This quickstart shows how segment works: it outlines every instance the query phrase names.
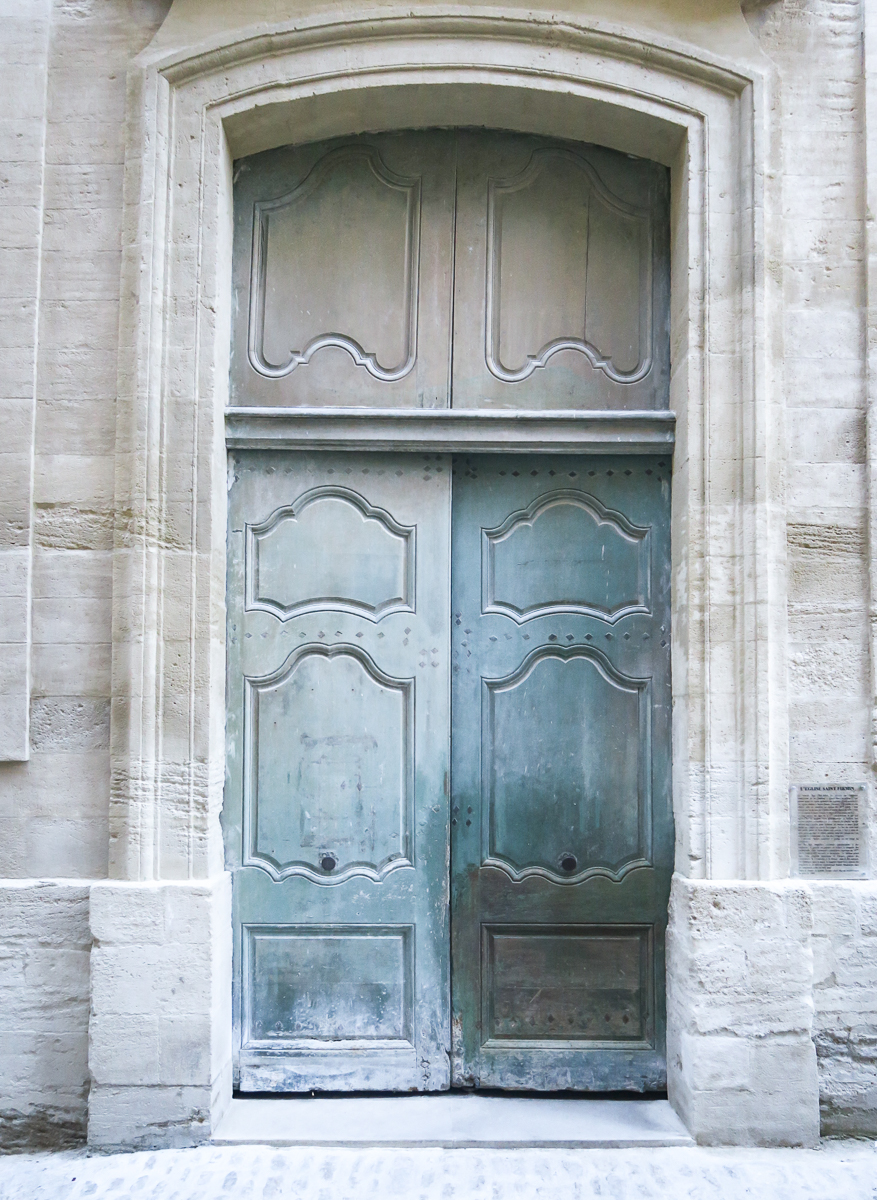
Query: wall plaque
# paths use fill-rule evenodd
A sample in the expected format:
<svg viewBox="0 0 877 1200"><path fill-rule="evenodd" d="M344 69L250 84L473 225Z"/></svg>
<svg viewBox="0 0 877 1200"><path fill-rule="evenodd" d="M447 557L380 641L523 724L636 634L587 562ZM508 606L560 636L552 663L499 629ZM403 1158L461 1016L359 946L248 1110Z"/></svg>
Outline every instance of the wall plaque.
<svg viewBox="0 0 877 1200"><path fill-rule="evenodd" d="M864 878L867 873L865 830L865 808L866 788L864 784L799 786L790 788L792 831L792 872L799 877L822 878Z"/></svg>

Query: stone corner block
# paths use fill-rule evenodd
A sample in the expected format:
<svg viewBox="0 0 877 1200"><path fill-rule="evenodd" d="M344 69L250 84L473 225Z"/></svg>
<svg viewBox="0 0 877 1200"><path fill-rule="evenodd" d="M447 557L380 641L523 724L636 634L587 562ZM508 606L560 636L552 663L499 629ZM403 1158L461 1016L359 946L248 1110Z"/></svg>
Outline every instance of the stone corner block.
<svg viewBox="0 0 877 1200"><path fill-rule="evenodd" d="M191 1147L208 1142L231 1099L231 1060L211 1085L206 1087L93 1085L89 1096L88 1113L88 1144L91 1149L110 1151Z"/></svg>
<svg viewBox="0 0 877 1200"><path fill-rule="evenodd" d="M91 1011L89 1061L92 1083L89 1105L88 1143L99 1148L191 1145L208 1138L231 1093L231 909L229 876L197 881L132 883L102 882L92 888L91 918L94 943L91 959Z"/></svg>
<svg viewBox="0 0 877 1200"><path fill-rule="evenodd" d="M172 942L182 944L203 943L205 932L212 936L230 924L231 892L230 875L224 873L207 880L125 882L108 880L96 882L91 889L90 917L92 934L97 943L112 945L162 945Z"/></svg>
<svg viewBox="0 0 877 1200"><path fill-rule="evenodd" d="M668 1089L671 1101L694 1138L704 1145L812 1146L819 1140L819 1084L813 1032L813 896L808 886L797 881L694 881L674 876L668 937Z"/></svg>

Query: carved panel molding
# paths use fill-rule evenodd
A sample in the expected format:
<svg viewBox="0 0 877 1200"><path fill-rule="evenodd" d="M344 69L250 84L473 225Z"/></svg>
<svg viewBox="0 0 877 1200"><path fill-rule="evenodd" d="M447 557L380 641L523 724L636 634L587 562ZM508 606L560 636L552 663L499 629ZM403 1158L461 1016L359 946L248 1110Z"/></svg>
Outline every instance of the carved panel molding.
<svg viewBox="0 0 877 1200"><path fill-rule="evenodd" d="M275 1050L290 1047L311 1048L316 1044L366 1048L375 1043L411 1042L414 1020L414 928L409 925L283 925L255 924L242 927L243 972L242 977L243 1049Z"/></svg>
<svg viewBox="0 0 877 1200"><path fill-rule="evenodd" d="M654 927L647 925L560 925L554 926L485 924L482 928L482 975L486 983L482 999L482 1027L487 1033L486 1046L517 1045L522 1050L538 1047L564 1046L572 1049L583 1046L650 1045L654 1034Z"/></svg>
<svg viewBox="0 0 877 1200"><path fill-rule="evenodd" d="M498 528L482 530L482 612L501 613L519 624L539 616L566 614L591 615L612 624L633 613L650 613L650 529L632 524L622 513L606 508L597 498L577 489L559 489L536 498L527 508L510 514ZM538 530L538 523L546 524L554 516L555 530ZM564 594L548 594L564 584Z"/></svg>
<svg viewBox="0 0 877 1200"><path fill-rule="evenodd" d="M415 611L416 528L400 525L386 510L373 506L354 490L332 485L323 485L307 490L293 504L276 509L265 521L247 526L246 559L246 609L267 611L283 620L310 612L328 609L350 613L375 621L392 612ZM335 549L330 559L315 552L328 543Z"/></svg>
<svg viewBox="0 0 877 1200"><path fill-rule="evenodd" d="M341 349L378 381L391 382L405 377L414 365L417 349L417 307L421 188L420 179L401 176L389 169L372 146L356 144L333 149L317 162L302 183L286 195L254 205L248 340L248 358L253 369L266 378L279 379L308 364L317 352L330 348ZM393 296L372 295L373 303L364 302L375 280L363 278L363 261L358 257L370 243L373 254L382 252L393 261L382 264L393 282Z"/></svg>
<svg viewBox="0 0 877 1200"><path fill-rule="evenodd" d="M586 645L536 649L507 677L483 680L482 723L483 865L500 869L517 882L534 875L567 886L599 874L616 882L634 869L651 863L651 680L630 678L617 670L600 650ZM578 865L571 872L563 865L571 859ZM569 676L578 667L578 679Z"/></svg>
<svg viewBox="0 0 877 1200"><path fill-rule="evenodd" d="M270 676L246 679L244 735L246 763L243 803L243 866L259 866L277 882L298 874L317 884L333 885L357 875L378 881L397 868L413 866L412 817L414 791L414 679L394 679L379 669L370 656L357 646L302 645Z"/></svg>
<svg viewBox="0 0 877 1200"><path fill-rule="evenodd" d="M486 359L489 371L502 382L513 383L525 380L561 351L577 351L615 383L636 383L648 375L652 362L652 275L653 213L615 197L587 160L565 148L548 147L535 150L523 172L512 178L488 180L488 265L486 281ZM554 285L556 313L546 313L544 304L533 304L534 277L546 276ZM546 331L537 327L552 317L571 325L555 329L545 342L528 344ZM539 211L539 246L533 246L533 211ZM513 282L508 279L513 257L522 260ZM530 195L542 183L541 195Z"/></svg>

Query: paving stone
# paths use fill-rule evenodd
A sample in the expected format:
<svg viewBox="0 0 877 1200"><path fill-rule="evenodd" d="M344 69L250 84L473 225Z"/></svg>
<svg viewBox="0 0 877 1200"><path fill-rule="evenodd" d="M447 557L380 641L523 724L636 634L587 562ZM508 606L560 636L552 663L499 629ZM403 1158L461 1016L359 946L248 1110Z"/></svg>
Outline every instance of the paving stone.
<svg viewBox="0 0 877 1200"><path fill-rule="evenodd" d="M826 1200L873 1200L877 1195L877 1143L837 1142L816 1150L745 1150L675 1149L548 1151L411 1150L275 1148L263 1146L215 1147L87 1157L83 1154L21 1155L0 1159L0 1200L244 1200L364 1200L401 1197L409 1200L573 1200L598 1197L608 1200Z"/></svg>

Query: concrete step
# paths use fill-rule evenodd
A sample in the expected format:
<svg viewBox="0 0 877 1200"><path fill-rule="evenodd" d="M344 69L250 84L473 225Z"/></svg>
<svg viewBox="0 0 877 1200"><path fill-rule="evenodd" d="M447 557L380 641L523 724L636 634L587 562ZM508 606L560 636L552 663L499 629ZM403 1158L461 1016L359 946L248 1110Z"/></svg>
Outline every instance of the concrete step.
<svg viewBox="0 0 877 1200"><path fill-rule="evenodd" d="M212 1140L215 1145L252 1144L294 1146L497 1148L549 1147L558 1148L689 1146L694 1143L667 1100L486 1096L475 1093L453 1093L431 1096L234 1098Z"/></svg>

